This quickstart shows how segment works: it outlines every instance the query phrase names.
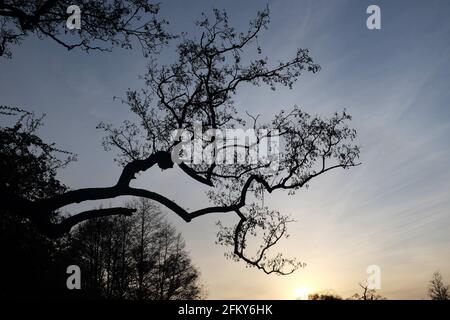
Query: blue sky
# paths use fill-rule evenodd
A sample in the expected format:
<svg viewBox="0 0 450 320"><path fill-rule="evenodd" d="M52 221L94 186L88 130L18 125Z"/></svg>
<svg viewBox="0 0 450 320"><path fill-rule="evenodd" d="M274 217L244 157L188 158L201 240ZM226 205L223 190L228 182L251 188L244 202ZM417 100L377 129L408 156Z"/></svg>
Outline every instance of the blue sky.
<svg viewBox="0 0 450 320"><path fill-rule="evenodd" d="M280 109L296 105L313 114L327 115L345 108L353 117L352 125L358 130L362 165L349 171L334 172L311 183L310 189L301 191L293 197L278 193L265 200L273 208L289 213L298 220L290 228L291 237L279 247L284 253L298 257L309 265L290 277L269 277L242 264L225 260L222 249L214 244L216 230L214 224L218 216L208 217L186 224L169 213L169 217L183 233L194 261L199 266L210 298L294 298L296 289L324 290L333 289L347 297L358 289L357 283L365 280L367 265L379 265L382 273L382 294L392 298L425 298L427 282L433 271L439 269L450 283L450 58L450 1L367 1L281 0L268 2L271 13L271 25L258 40L265 54L275 60L287 58L295 54L297 48L308 48L322 69L317 75L304 75L292 90L245 87L235 99L240 109L259 114L268 119ZM100 121L118 123L130 117L126 107L113 100L113 96L122 96L127 88L139 89L144 85L137 77L145 72L146 61L138 50L128 51L117 49L110 53L69 52L48 40L43 41L29 37L20 47L14 48L12 60L0 60L0 103L48 114L42 133L44 137L78 154L80 159L59 175L65 183L74 188L78 187L112 185L121 171L112 160L114 154L103 152L101 145L102 133L94 128ZM203 12L209 13L213 7L227 10L232 24L243 28L268 1L185 1L163 1L160 14L170 22L170 29L176 32L193 30L193 21ZM204 189L173 170L162 174L158 169L140 176L138 184L161 192L191 208L205 205ZM367 30L366 25L366 7L375 3L381 7L382 30ZM170 49L160 57L161 61L170 61ZM231 223L233 218L223 217Z"/></svg>

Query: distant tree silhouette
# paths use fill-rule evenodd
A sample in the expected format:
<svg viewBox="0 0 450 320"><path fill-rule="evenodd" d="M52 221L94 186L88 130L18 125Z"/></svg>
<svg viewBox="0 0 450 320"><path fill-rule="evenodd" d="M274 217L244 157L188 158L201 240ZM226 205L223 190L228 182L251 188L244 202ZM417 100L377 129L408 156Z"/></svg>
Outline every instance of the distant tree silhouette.
<svg viewBox="0 0 450 320"><path fill-rule="evenodd" d="M359 283L360 288L361 286L362 292L360 293L356 293L350 297L345 300L387 300L377 293L375 289L369 289L368 284L363 283ZM343 300L341 296L332 291L326 291L322 292L319 292L308 295L308 300Z"/></svg>
<svg viewBox="0 0 450 320"><path fill-rule="evenodd" d="M430 281L428 289L428 296L433 300L449 300L450 296L449 285L444 284L442 275L439 271L435 271L433 275L431 280Z"/></svg>
<svg viewBox="0 0 450 320"><path fill-rule="evenodd" d="M342 300L342 297L341 297L335 293L327 291L328 292L324 292L309 294L308 296L308 300Z"/></svg>
<svg viewBox="0 0 450 320"><path fill-rule="evenodd" d="M34 34L41 38L49 38L69 50L79 48L86 51L95 50L108 51L114 46L130 49L135 41L140 44L144 54L148 54L161 44L166 42L170 37L164 30L165 21L158 19L159 5L151 3L147 0L118 0L114 1L92 0L36 0L32 1L14 0L0 0L0 56L11 57L10 45L18 45L27 35ZM70 31L66 28L66 22L69 17L66 9L72 5L78 5L81 10L81 29Z"/></svg>
<svg viewBox="0 0 450 320"><path fill-rule="evenodd" d="M71 243L70 254L83 271L83 282L82 287L88 297L99 297L119 299L136 299L141 300L154 299L159 300L182 299L195 299L201 297L202 292L199 282L199 273L192 263L185 249L185 245L181 236L164 218L159 208L150 200L141 198L127 204L137 209L135 217L109 217L89 220L81 224L74 230Z"/></svg>
<svg viewBox="0 0 450 320"><path fill-rule="evenodd" d="M202 124L202 132L246 126L245 122L238 113L234 98L239 88L245 85L267 85L274 90L278 84L291 88L303 72L317 72L320 66L315 64L306 49L299 49L292 59L274 64L262 56L257 41L258 34L268 26L269 14L267 9L259 12L247 31L240 33L230 26L225 12L214 10L214 19L203 18L196 23L200 30L200 37L190 39L186 36L180 38L176 51L178 59L172 64L160 67L152 62L145 77L147 88L139 92L130 90L123 101L138 118L137 122L126 121L118 128L102 123L98 126L106 132L104 143L105 149L116 148L119 152L116 160L124 167L115 185L108 187L95 187L68 191L42 199L30 200L15 192L6 185L0 187L8 200L6 205L9 210L36 222L41 231L52 237L59 237L82 221L108 215L131 215L136 209L124 207L97 209L73 215L57 225L48 219L51 214L64 206L85 201L108 199L120 196L132 196L148 198L162 204L187 222L208 214L219 213L234 213L239 220L235 227L226 227L219 224L218 243L231 247L230 257L244 262L269 274L289 274L304 265L294 259L286 259L280 253L271 258L267 252L286 235L286 226L292 219L260 204L259 200L264 192L287 191L291 194L303 187L307 187L311 180L325 173L338 168L348 169L358 164L359 148L353 144L357 132L347 126L351 118L346 112L337 113L328 119L309 115L295 106L291 111L281 111L269 123L261 123L258 116L248 114L251 128L256 129L258 143L267 138L279 137L282 149L277 170L267 170L274 160L269 164L239 163L230 165L220 162L216 154L211 163L193 164L182 162L176 165L178 169L194 181L210 188L208 195L213 205L191 211L161 194L150 190L129 186L139 173L157 166L164 171L176 166L171 156L178 153L181 144L180 137L169 139L173 132L178 129L193 133L197 122ZM261 240L260 246L253 254L248 252L248 240L258 235ZM222 141L221 150L249 147L233 141ZM259 58L251 59L241 53L253 47ZM212 140L204 137L201 143L202 148L206 147Z"/></svg>
<svg viewBox="0 0 450 320"><path fill-rule="evenodd" d="M375 289L370 289L368 284L366 283L359 283L360 288L361 286L362 292L360 293L356 293L348 299L353 300L385 300L386 298L382 297L384 296L379 295Z"/></svg>

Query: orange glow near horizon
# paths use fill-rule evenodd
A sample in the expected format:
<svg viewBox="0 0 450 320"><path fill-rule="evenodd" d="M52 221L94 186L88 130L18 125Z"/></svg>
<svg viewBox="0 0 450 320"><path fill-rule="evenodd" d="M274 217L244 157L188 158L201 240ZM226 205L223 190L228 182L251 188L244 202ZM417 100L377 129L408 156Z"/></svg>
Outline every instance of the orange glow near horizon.
<svg viewBox="0 0 450 320"><path fill-rule="evenodd" d="M309 294L313 291L311 289L307 287L302 286L297 288L294 291L294 298L298 300L308 300L308 298Z"/></svg>

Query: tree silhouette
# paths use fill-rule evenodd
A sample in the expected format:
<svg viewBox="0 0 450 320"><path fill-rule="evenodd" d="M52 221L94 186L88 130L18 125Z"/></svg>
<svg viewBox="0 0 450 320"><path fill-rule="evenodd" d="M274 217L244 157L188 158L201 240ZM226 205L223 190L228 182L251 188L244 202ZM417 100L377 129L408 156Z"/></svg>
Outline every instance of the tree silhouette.
<svg viewBox="0 0 450 320"><path fill-rule="evenodd" d="M443 281L443 277L439 271L435 271L433 275L431 280L430 281L428 289L428 293L429 297L433 300L449 300L450 298L449 285L445 285Z"/></svg>
<svg viewBox="0 0 450 320"><path fill-rule="evenodd" d="M60 298L68 294L65 284L66 275L65 270L69 264L62 248L67 248L66 238L50 239L39 230L39 219L28 219L26 215L19 215L9 210L6 205L1 205L0 210L0 250L2 254L2 263L0 263L0 272L3 276L0 288L0 297L20 297L37 298L56 297ZM0 106L0 113L6 122L13 122L10 126L0 127L0 188L8 188L11 193L21 195L22 198L32 201L54 196L62 193L68 189L56 177L57 170L62 168L75 159L75 155L66 151L57 149L54 145L44 142L37 134L38 129L43 123L43 117L37 117L32 113L16 108ZM56 224L62 219L56 211L44 219Z"/></svg>
<svg viewBox="0 0 450 320"><path fill-rule="evenodd" d="M240 221L232 228L222 226L218 234L218 243L231 247L230 257L240 260L267 273L290 274L303 264L294 259L286 259L280 253L270 258L267 252L286 235L286 226L291 219L258 203L263 192L287 191L291 194L310 183L312 179L337 168L348 169L358 164L359 148L355 145L356 131L347 126L351 118L346 112L336 113L328 119L309 115L296 106L290 111L280 111L269 123L261 123L258 116L248 114L250 121L248 125L239 115L233 98L243 85L267 85L274 90L278 84L291 88L303 72L316 73L321 68L312 60L307 49L299 49L292 59L275 63L263 56L257 40L260 32L268 26L269 14L267 9L258 13L246 32L238 32L229 25L227 14L216 9L212 20L205 16L195 24L200 28L200 37L190 39L186 35L178 40L176 62L160 67L153 59L145 76L146 88L141 91L129 90L123 101L137 117L137 122L126 121L118 128L101 122L98 126L106 132L104 149L116 148L119 152L116 159L123 167L116 184L109 187L96 187L66 191L58 195L36 200L27 199L9 189L7 185L1 185L3 194L7 195L7 208L38 223L39 228L49 236L59 237L82 221L107 215L131 215L136 209L124 207L97 209L75 214L57 224L47 219L53 212L67 205L90 200L99 200L125 196L143 197L159 202L187 222L208 214L219 213L234 213ZM193 163L174 161L183 143L180 135L170 138L176 130L195 133L197 123L201 123L201 148L205 149L215 138L221 152L239 148L248 149L249 145L219 139L218 130L248 126L257 132L257 144L277 137L283 147L278 157L263 164L246 163L225 164L216 153L211 162ZM164 171L175 167L199 184L210 187L208 195L213 205L190 211L162 194L150 190L129 186L136 175L156 166ZM263 239L255 254L248 252L248 240L258 235ZM247 58L253 47L258 57L254 59ZM214 131L213 138L204 133ZM276 171L271 167L277 162Z"/></svg>
<svg viewBox="0 0 450 320"><path fill-rule="evenodd" d="M155 48L167 41L170 37L164 30L165 21L158 19L159 5L150 3L146 0L120 0L114 1L92 0L38 0L34 1L12 0L0 0L0 56L11 57L10 45L17 45L30 34L35 34L40 38L50 38L69 50L79 48L85 51L95 50L108 51L114 46L131 49L134 39L138 42L145 55L153 52ZM81 10L81 18L82 24L81 29L70 31L66 28L66 22L69 17L67 10L70 5L78 5Z"/></svg>
<svg viewBox="0 0 450 320"><path fill-rule="evenodd" d="M313 293L308 295L308 300L342 300L342 297L335 293L330 291L324 291L326 292L321 292Z"/></svg>
<svg viewBox="0 0 450 320"><path fill-rule="evenodd" d="M23 197L30 200L36 200L51 197L56 194L60 194L67 190L66 186L56 179L56 174L58 170L63 168L76 159L75 155L69 152L56 148L54 144L44 142L38 135L37 131L43 124L43 116L39 117L32 113L18 108L13 108L4 106L0 106L0 113L5 119L5 123L8 119L13 121L12 126L4 126L0 127L0 162L2 174L0 177L2 186L7 186L10 191Z"/></svg>
<svg viewBox="0 0 450 320"><path fill-rule="evenodd" d="M17 108L0 106L0 114L5 117L17 119L11 126L0 127L0 168L2 173L0 177L0 190L4 196L12 198L6 200L0 211L5 216L11 216L18 221L28 220L32 222L35 228L53 237L58 237L69 231L74 225L91 217L99 217L117 214L117 208L110 208L98 210L90 210L68 218L64 219L58 214L58 210L42 211L33 205L64 193L69 189L56 178L57 171L63 168L76 159L75 154L56 148L54 144L45 142L38 136L37 131L43 124L43 117L36 117L33 113ZM118 208L119 212L130 215L134 210ZM35 208L29 207L30 203Z"/></svg>
<svg viewBox="0 0 450 320"><path fill-rule="evenodd" d="M376 290L374 289L370 289L368 284L366 283L359 283L360 288L361 286L362 292L360 293L356 293L348 299L353 300L384 300L387 299L378 294Z"/></svg>
<svg viewBox="0 0 450 320"><path fill-rule="evenodd" d="M195 299L201 296L201 287L199 283L199 273L193 265L185 249L185 245L180 233L176 232L175 228L167 222L159 208L151 200L140 198L126 204L138 209L134 217L108 217L89 220L79 225L72 233L69 250L70 256L75 257L73 262L79 265L83 271L83 280L82 289L88 297L102 297L106 298L148 300Z"/></svg>

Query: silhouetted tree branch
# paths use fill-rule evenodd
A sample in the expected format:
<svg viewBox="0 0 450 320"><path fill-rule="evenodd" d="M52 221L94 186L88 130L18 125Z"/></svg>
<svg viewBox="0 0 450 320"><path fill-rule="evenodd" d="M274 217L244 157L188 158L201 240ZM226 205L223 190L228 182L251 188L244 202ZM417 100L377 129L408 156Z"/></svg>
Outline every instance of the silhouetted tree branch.
<svg viewBox="0 0 450 320"><path fill-rule="evenodd" d="M147 55L155 50L158 46L167 42L172 37L163 30L166 21L158 19L159 5L150 3L146 0L124 0L114 1L92 0L37 0L33 1L11 0L0 0L0 56L11 57L10 47L19 43L30 34L35 34L41 38L50 38L67 49L79 48L85 51L95 50L108 51L115 46L132 49L134 39L141 47L143 53ZM78 5L81 10L81 30L67 30L66 22L70 15L65 12L70 5Z"/></svg>
<svg viewBox="0 0 450 320"><path fill-rule="evenodd" d="M234 229L222 229L219 233L219 242L232 247L231 256L267 273L288 274L304 264L292 259L285 259L280 254L268 259L268 251L286 235L286 225L291 219L256 203L263 192L286 191L293 195L297 190L308 185L312 179L338 168L347 169L358 165L359 149L353 142L356 138L356 131L348 127L347 123L351 118L346 112L336 113L329 119L309 115L295 106L290 112L281 111L270 123L260 123L258 116L249 115L251 128L257 133L257 145L266 139L279 138L282 149L277 159L270 158L266 164L243 163L227 164L220 161L218 153L214 154L212 162L190 163L186 161L176 164L172 160L173 155L180 152L181 138L173 135L177 129L194 134L197 122L201 123L202 134L229 128L244 127L248 125L238 114L233 97L242 84L267 85L273 89L279 84L291 88L302 73L307 71L315 73L321 68L313 62L307 49L299 49L292 59L270 64L268 57L251 60L242 56L244 49L255 48L257 55L261 56L261 50L257 44L257 34L268 26L268 9L259 12L250 25L248 31L239 33L229 26L227 13L215 10L213 22L206 17L196 23L201 30L201 36L197 39L181 38L177 48L177 60L169 65L159 67L153 59L145 76L146 89L139 92L130 89L123 101L138 118L137 122L125 121L118 129L110 124L100 123L98 127L107 132L103 144L106 150L116 148L119 152L116 160L124 167L115 186L72 190L35 200L20 199L18 195L13 195L3 186L2 193L8 194L10 210L26 215L33 220L45 220L53 212L67 205L90 200L108 199L127 195L151 199L167 207L187 222L210 213L234 213L240 219ZM212 206L190 211L161 194L150 190L131 187L130 183L141 172L148 170L156 166L164 171L176 167L195 181L210 187L208 193ZM247 238L256 234L257 229L263 231L261 246L254 256L247 253ZM216 133L214 141L219 144L221 151L233 148L251 148L233 141L221 140ZM212 142L208 135L202 135L200 143L203 150ZM130 213L117 208L117 213ZM276 170L270 167L277 163Z"/></svg>

